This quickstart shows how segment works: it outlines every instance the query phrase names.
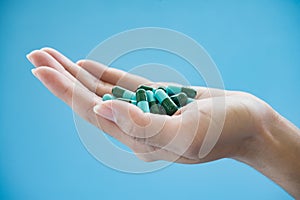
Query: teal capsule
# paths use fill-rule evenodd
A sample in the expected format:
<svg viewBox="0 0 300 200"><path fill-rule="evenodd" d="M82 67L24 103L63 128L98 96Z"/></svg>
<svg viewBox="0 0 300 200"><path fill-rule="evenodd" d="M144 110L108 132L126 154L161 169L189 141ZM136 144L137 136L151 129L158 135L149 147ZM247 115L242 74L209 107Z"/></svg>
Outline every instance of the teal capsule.
<svg viewBox="0 0 300 200"><path fill-rule="evenodd" d="M152 91L148 90L146 91L147 99L149 104L150 112L156 114L166 114L166 112L164 108L159 104L157 102L154 96L154 93Z"/></svg>
<svg viewBox="0 0 300 200"><path fill-rule="evenodd" d="M180 93L179 93L175 95L173 95L170 97L173 101L178 107L182 107L194 101L194 99L190 98L188 98L186 94L182 92Z"/></svg>
<svg viewBox="0 0 300 200"><path fill-rule="evenodd" d="M150 112L149 105L147 99L146 91L143 89L138 89L136 93L136 96L137 106L146 113L149 113Z"/></svg>
<svg viewBox="0 0 300 200"><path fill-rule="evenodd" d="M117 98L122 98L135 100L135 96L136 96L134 92L131 91L126 89L119 86L116 86L112 88L112 94Z"/></svg>
<svg viewBox="0 0 300 200"><path fill-rule="evenodd" d="M161 89L157 89L155 92L155 96L156 98L164 108L167 114L169 115L173 115L178 109L177 105L173 102L169 96L164 92L165 91Z"/></svg>
<svg viewBox="0 0 300 200"><path fill-rule="evenodd" d="M117 98L115 97L110 94L104 94L102 98L103 101L112 100Z"/></svg>
<svg viewBox="0 0 300 200"><path fill-rule="evenodd" d="M162 89L165 93L167 91L165 86L160 86L155 90Z"/></svg>
<svg viewBox="0 0 300 200"><path fill-rule="evenodd" d="M192 101L196 101L194 99L190 98L188 98L187 103L188 104L194 102Z"/></svg>
<svg viewBox="0 0 300 200"><path fill-rule="evenodd" d="M153 92L154 90L155 92L155 88L145 85L141 85L137 88L139 89L143 89L147 91L148 91L148 90Z"/></svg>
<svg viewBox="0 0 300 200"><path fill-rule="evenodd" d="M189 87L183 87L171 85L170 85L166 87L166 91L168 95L173 96L171 95L177 94L181 92L185 93L187 96L188 97L193 98L197 95L197 91Z"/></svg>
<svg viewBox="0 0 300 200"><path fill-rule="evenodd" d="M183 106L187 105L188 98L186 94L182 92L174 95L173 95L170 97L175 104L179 107L183 107Z"/></svg>
<svg viewBox="0 0 300 200"><path fill-rule="evenodd" d="M136 100L129 99L121 98L117 98L117 100L119 100L129 103L136 105L137 105L137 104Z"/></svg>

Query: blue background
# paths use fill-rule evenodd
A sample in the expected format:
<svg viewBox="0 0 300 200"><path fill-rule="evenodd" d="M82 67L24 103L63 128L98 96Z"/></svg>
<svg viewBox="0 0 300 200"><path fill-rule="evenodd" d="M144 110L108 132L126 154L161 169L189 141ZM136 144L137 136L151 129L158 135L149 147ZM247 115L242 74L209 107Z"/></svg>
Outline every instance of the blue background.
<svg viewBox="0 0 300 200"><path fill-rule="evenodd" d="M0 46L1 108L0 131L0 199L175 199L292 199L285 191L265 177L246 165L227 159L200 165L189 165L174 164L163 170L154 173L135 175L118 172L104 166L94 159L85 149L76 133L71 110L42 86L30 73L31 65L24 56L32 50L46 46L55 47L74 60L84 58L97 44L113 34L129 29L147 26L155 26L169 28L185 33L200 43L210 54L218 66L227 89L242 90L250 92L265 100L280 113L300 127L300 92L300 2L295 0L253 1L107 1L62 1L58 0L46 1L12 1L1 1L0 8ZM131 63L124 61L124 65Z"/></svg>

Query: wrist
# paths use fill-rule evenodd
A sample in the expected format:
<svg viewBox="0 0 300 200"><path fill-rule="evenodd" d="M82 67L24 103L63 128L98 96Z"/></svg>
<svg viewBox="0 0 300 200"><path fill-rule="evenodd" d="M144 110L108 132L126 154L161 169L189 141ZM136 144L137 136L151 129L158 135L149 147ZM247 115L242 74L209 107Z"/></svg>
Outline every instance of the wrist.
<svg viewBox="0 0 300 200"><path fill-rule="evenodd" d="M272 129L272 124L276 124L280 116L276 111L271 108L268 104L254 96L246 93L247 100L245 104L247 110L247 114L244 121L248 121L246 127L242 132L243 137L241 137L241 140L238 145L236 154L231 157L233 158L246 163L249 164L255 163L258 158L258 155L262 152L265 147L271 145L267 143L272 143L272 135L270 130Z"/></svg>
<svg viewBox="0 0 300 200"><path fill-rule="evenodd" d="M294 196L299 196L300 180L300 164L299 160L300 150L300 136L299 129L279 114L269 106L267 104L266 110L262 111L262 115L255 116L257 120L253 130L253 134L248 139L244 141L244 151L238 156L235 159L243 162L253 167L268 177L281 186Z"/></svg>

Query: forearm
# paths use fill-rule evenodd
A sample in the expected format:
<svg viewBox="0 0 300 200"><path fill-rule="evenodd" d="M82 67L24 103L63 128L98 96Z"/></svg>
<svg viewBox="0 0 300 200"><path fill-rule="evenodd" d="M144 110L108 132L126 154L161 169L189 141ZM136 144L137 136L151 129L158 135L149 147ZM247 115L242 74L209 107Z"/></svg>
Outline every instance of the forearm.
<svg viewBox="0 0 300 200"><path fill-rule="evenodd" d="M274 112L272 119L262 123L262 124L255 136L248 144L247 153L238 159L252 166L278 184L295 197L300 198L300 130L287 120L285 118Z"/></svg>

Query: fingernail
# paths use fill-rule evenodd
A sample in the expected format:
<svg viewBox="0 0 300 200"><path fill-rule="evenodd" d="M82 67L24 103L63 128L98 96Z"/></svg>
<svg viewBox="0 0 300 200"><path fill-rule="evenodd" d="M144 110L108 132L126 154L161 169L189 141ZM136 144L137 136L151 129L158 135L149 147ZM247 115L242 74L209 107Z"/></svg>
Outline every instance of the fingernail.
<svg viewBox="0 0 300 200"><path fill-rule="evenodd" d="M102 117L111 121L114 121L114 117L113 114L112 109L107 106L106 106L102 104L97 104L99 105L94 106L93 111L98 115Z"/></svg>
<svg viewBox="0 0 300 200"><path fill-rule="evenodd" d="M26 55L26 58L31 62L32 62L31 53L30 53Z"/></svg>
<svg viewBox="0 0 300 200"><path fill-rule="evenodd" d="M82 66L82 65L84 62L84 60L80 60L76 62L77 65Z"/></svg>
<svg viewBox="0 0 300 200"><path fill-rule="evenodd" d="M38 77L37 72L36 74L36 70L38 69L34 68L32 69L31 70L32 74L36 77Z"/></svg>

